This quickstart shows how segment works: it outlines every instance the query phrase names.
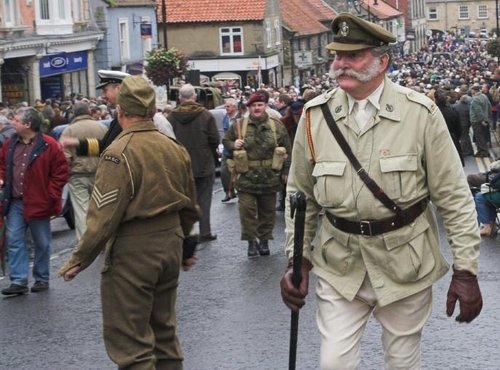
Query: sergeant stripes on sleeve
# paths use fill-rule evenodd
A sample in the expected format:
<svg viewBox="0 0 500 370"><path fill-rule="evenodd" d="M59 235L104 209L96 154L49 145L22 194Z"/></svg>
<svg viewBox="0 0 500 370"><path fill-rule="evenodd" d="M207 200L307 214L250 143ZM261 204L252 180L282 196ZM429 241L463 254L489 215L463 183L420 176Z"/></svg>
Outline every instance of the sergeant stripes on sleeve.
<svg viewBox="0 0 500 370"><path fill-rule="evenodd" d="M104 194L95 186L93 191L92 194L92 198L96 204L98 208L99 209L106 205L114 202L118 199L118 195L119 189L115 189L105 193Z"/></svg>

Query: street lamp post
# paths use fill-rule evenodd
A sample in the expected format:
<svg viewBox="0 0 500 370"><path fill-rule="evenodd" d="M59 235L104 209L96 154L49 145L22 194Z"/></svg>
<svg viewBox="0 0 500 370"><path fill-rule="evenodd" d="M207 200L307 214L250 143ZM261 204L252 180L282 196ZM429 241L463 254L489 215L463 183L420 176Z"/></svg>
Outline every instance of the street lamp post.
<svg viewBox="0 0 500 370"><path fill-rule="evenodd" d="M498 0L496 0L496 34L497 38L500 37L499 30L499 9Z"/></svg>

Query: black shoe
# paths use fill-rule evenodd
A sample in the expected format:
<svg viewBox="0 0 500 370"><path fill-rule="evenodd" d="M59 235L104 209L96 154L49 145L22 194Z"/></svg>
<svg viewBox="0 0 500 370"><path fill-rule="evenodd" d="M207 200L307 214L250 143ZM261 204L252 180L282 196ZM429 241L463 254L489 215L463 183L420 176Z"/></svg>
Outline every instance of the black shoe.
<svg viewBox="0 0 500 370"><path fill-rule="evenodd" d="M49 289L49 283L47 282L40 281L36 281L31 288L31 292L33 292L33 293L45 291Z"/></svg>
<svg viewBox="0 0 500 370"><path fill-rule="evenodd" d="M268 245L268 241L261 241L258 246L258 251L261 256L266 256L270 255L270 250Z"/></svg>
<svg viewBox="0 0 500 370"><path fill-rule="evenodd" d="M226 195L227 196L220 201L224 203L225 203L231 200L233 198L231 197L232 196Z"/></svg>
<svg viewBox="0 0 500 370"><path fill-rule="evenodd" d="M8 295L6 296L13 295L20 295L24 294L28 292L28 287L24 285L12 284L7 288L4 289L0 292L4 295Z"/></svg>
<svg viewBox="0 0 500 370"><path fill-rule="evenodd" d="M255 241L249 241L248 244L248 249L247 256L250 258L254 258L258 256L258 243Z"/></svg>
<svg viewBox="0 0 500 370"><path fill-rule="evenodd" d="M199 242L201 243L206 242L213 241L217 239L217 235L215 234L205 234L207 235L203 235L199 236Z"/></svg>

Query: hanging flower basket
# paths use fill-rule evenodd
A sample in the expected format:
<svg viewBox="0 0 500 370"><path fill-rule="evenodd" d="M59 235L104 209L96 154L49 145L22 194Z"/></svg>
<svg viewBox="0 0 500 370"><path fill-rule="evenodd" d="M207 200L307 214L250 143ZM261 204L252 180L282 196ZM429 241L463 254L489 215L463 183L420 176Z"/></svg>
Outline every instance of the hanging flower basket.
<svg viewBox="0 0 500 370"><path fill-rule="evenodd" d="M188 61L185 55L181 52L174 48L167 49L163 48L155 49L149 52L146 61L145 71L149 79L151 79L155 85L159 86L163 85L167 85L170 79L184 75L189 70Z"/></svg>

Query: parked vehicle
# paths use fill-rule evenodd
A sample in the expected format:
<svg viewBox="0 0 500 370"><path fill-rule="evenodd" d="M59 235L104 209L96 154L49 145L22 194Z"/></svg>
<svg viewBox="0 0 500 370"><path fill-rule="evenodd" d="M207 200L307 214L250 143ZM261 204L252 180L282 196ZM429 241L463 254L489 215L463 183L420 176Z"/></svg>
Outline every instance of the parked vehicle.
<svg viewBox="0 0 500 370"><path fill-rule="evenodd" d="M194 86L197 96L197 102L203 105L207 109L213 109L219 105L224 104L224 100L222 96L221 92L218 88L214 87L206 87ZM169 92L169 100L179 103L179 86L171 86Z"/></svg>

